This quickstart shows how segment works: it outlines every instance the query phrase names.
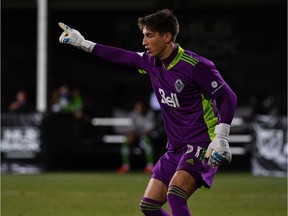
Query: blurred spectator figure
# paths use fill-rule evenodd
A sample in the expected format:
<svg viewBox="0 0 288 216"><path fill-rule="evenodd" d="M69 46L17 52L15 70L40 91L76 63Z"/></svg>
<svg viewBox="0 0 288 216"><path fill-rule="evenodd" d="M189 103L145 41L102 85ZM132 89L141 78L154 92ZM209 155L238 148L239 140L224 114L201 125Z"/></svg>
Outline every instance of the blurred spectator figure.
<svg viewBox="0 0 288 216"><path fill-rule="evenodd" d="M69 111L75 114L76 118L81 119L83 115L83 99L80 93L79 89L76 88L71 90L71 100L69 104L68 109Z"/></svg>
<svg viewBox="0 0 288 216"><path fill-rule="evenodd" d="M127 140L122 145L121 151L122 161L122 166L116 171L119 173L127 173L130 169L130 162L129 158L131 149L132 149L134 144L138 144L141 149L145 152L146 164L145 173L151 173L154 166L153 161L153 149L151 139L151 133L155 127L154 116L154 112L149 109L147 109L144 103L138 100L134 105L134 110L129 113L129 117L131 118L132 124L127 133Z"/></svg>
<svg viewBox="0 0 288 216"><path fill-rule="evenodd" d="M154 111L155 121L155 126L156 130L154 131L155 135L156 136L157 136L162 133L164 133L163 121L161 112L161 108L159 103L156 97L156 95L154 91L150 94L149 105L150 103L150 108Z"/></svg>
<svg viewBox="0 0 288 216"><path fill-rule="evenodd" d="M59 112L70 113L74 113L76 118L80 119L81 117L82 119L83 114L82 109L83 111L83 99L80 93L79 89L75 88L76 89L71 89L66 85L62 85L60 88L53 92L52 97L52 112L58 113Z"/></svg>
<svg viewBox="0 0 288 216"><path fill-rule="evenodd" d="M24 112L32 112L34 111L30 104L29 105L28 94L25 90L19 90L16 94L16 99L9 105L8 110L10 112L19 112L17 113Z"/></svg>
<svg viewBox="0 0 288 216"><path fill-rule="evenodd" d="M279 104L276 97L274 95L270 94L266 95L259 95L251 98L251 104L253 108L253 110L255 114L263 115L276 116L279 114Z"/></svg>
<svg viewBox="0 0 288 216"><path fill-rule="evenodd" d="M52 99L52 112L58 113L59 112L67 112L68 110L69 105L70 101L70 90L68 86L66 85L62 85L64 86L58 87L60 88L53 92Z"/></svg>

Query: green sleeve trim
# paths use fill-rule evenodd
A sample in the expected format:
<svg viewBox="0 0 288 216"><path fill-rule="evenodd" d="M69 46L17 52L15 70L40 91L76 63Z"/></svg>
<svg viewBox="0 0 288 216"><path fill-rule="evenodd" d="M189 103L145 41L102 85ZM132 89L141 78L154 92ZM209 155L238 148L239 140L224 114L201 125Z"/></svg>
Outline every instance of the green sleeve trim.
<svg viewBox="0 0 288 216"><path fill-rule="evenodd" d="M142 69L138 69L138 72L142 74L147 74L147 72L146 71Z"/></svg>

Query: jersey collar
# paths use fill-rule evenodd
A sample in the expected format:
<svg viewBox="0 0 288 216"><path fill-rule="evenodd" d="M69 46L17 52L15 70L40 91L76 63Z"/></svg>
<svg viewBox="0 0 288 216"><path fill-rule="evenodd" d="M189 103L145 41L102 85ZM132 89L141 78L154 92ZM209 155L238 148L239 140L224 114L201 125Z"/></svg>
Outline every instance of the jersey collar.
<svg viewBox="0 0 288 216"><path fill-rule="evenodd" d="M181 48L179 44L177 44L177 46L175 50L175 51L172 52L170 56L166 59L166 63L167 62L171 61L170 62L167 68L165 69L169 70L173 68L179 61L181 57L184 52L184 49ZM176 57L175 55L174 52L176 52ZM171 60L170 60L172 56L173 59ZM174 56L175 56L174 58L173 57Z"/></svg>

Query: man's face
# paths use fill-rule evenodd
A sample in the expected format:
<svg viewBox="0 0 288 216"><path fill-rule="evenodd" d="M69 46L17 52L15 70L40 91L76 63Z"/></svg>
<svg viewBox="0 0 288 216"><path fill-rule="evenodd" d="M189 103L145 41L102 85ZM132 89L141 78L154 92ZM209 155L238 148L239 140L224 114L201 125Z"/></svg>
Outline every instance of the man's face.
<svg viewBox="0 0 288 216"><path fill-rule="evenodd" d="M142 44L150 55L152 57L159 57L161 60L164 55L165 55L165 51L167 47L167 38L165 34L164 35L160 35L159 32L151 31L149 28L145 27L144 27L142 32L143 34L143 40Z"/></svg>

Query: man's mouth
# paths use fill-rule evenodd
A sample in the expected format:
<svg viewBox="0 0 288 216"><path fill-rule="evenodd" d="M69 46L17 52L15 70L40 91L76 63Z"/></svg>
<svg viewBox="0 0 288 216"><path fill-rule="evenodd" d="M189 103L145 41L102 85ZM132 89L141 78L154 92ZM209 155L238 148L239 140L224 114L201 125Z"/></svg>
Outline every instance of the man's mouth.
<svg viewBox="0 0 288 216"><path fill-rule="evenodd" d="M151 49L147 48L146 47L146 51L150 54L151 53Z"/></svg>

